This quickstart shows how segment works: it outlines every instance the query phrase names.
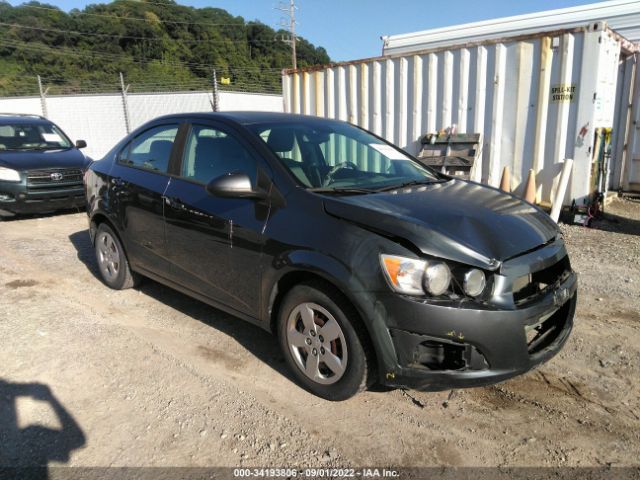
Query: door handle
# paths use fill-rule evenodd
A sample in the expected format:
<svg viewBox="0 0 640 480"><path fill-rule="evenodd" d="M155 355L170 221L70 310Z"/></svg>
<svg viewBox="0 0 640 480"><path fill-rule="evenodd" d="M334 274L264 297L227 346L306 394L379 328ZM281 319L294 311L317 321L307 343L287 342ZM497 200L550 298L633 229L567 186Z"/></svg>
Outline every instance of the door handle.
<svg viewBox="0 0 640 480"><path fill-rule="evenodd" d="M164 197L165 201L166 204L172 208L178 210L184 210L186 209L186 205L178 198L174 197Z"/></svg>

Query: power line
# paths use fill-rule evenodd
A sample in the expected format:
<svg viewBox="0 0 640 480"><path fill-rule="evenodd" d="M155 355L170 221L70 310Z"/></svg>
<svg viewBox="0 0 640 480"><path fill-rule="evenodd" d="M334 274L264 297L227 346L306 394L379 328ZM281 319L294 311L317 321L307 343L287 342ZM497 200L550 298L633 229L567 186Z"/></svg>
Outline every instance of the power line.
<svg viewBox="0 0 640 480"><path fill-rule="evenodd" d="M146 22L151 23L156 21L145 18L118 16L119 15L100 14L88 12L81 12L67 13L57 8L32 5L24 5L24 4L14 8L29 8L48 11L53 11L64 15L73 16L77 16L81 15L123 20ZM158 19L157 21L161 23L189 25L206 26L232 26L246 28L245 24L240 22L232 23L211 23L167 20Z"/></svg>
<svg viewBox="0 0 640 480"><path fill-rule="evenodd" d="M52 84L43 79L43 83L47 88L50 95L83 94L110 94L120 92L121 87L117 82L103 83L80 83ZM209 92L211 85L209 81L195 82L140 83L132 81L130 92L139 94L168 92L193 91ZM220 85L221 91L241 91L271 93L280 93L280 86L266 83L250 82L236 82L231 85ZM10 88L5 87L0 90L13 96L24 95L38 95L38 89L35 81L36 77L28 77L34 80L32 84L21 84Z"/></svg>
<svg viewBox="0 0 640 480"><path fill-rule="evenodd" d="M118 35L68 30L55 29L29 26L10 23L0 22L0 25L10 27L47 32L84 36L90 36L105 37L121 39L148 40L155 41L162 41L166 39L162 38L146 37L134 36ZM246 39L240 40L231 39L217 40L207 40L208 43L226 43L230 42L235 43L268 43L282 41L275 36L272 40L251 40Z"/></svg>
<svg viewBox="0 0 640 480"><path fill-rule="evenodd" d="M83 57L99 57L136 63L147 64L151 62L157 62L161 64L172 66L189 66L211 68L213 65L202 63L177 61L179 62L172 62L160 59L151 58L147 59L141 59L121 54L113 54L101 52L89 51L80 51L64 47L63 48L51 47L43 45L33 45L29 43L4 39L0 39L0 43L10 47L36 51L52 53L62 55L73 55ZM271 71L279 74L281 70L277 68L256 66L252 67L218 66L214 67L222 70L251 72L260 71Z"/></svg>
<svg viewBox="0 0 640 480"><path fill-rule="evenodd" d="M154 2L138 0L115 0L118 1L128 1L132 3L135 3L145 5L163 6L168 7L175 7L191 9L195 8L196 7L186 5L182 5L175 3ZM115 1L112 3L116 3Z"/></svg>
<svg viewBox="0 0 640 480"><path fill-rule="evenodd" d="M151 58L149 59L139 59L120 54L113 54L101 52L87 51L78 51L64 47L64 48L51 47L43 45L32 45L28 43L8 40L4 39L0 39L0 43L10 47L41 52L45 52L60 55L68 55L82 57L99 57L114 60L119 60L145 64L155 61L165 65L182 66L210 67L210 65L200 63L182 62L177 63L173 62L168 62L164 60Z"/></svg>
<svg viewBox="0 0 640 480"><path fill-rule="evenodd" d="M148 1L136 0L115 0L118 1L128 1L132 3L135 3L144 5L148 5L168 7L175 7L189 9L193 9L197 8L189 5L182 5L175 3L152 2Z"/></svg>

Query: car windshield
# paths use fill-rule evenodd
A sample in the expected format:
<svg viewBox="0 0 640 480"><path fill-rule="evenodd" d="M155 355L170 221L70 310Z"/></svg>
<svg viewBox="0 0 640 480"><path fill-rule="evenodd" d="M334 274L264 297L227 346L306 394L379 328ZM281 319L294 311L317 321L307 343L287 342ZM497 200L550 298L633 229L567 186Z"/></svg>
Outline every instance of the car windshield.
<svg viewBox="0 0 640 480"><path fill-rule="evenodd" d="M20 151L35 150L48 150L67 149L71 147L71 142L65 134L53 124L37 123L16 123L12 124L0 124L0 150Z"/></svg>
<svg viewBox="0 0 640 480"><path fill-rule="evenodd" d="M320 119L306 119L296 121L253 124L247 127L256 133L278 157L282 163L304 187L314 191L328 193L365 193L390 189L406 185L424 184L443 181L443 177L418 163L401 150L359 128L343 122Z"/></svg>

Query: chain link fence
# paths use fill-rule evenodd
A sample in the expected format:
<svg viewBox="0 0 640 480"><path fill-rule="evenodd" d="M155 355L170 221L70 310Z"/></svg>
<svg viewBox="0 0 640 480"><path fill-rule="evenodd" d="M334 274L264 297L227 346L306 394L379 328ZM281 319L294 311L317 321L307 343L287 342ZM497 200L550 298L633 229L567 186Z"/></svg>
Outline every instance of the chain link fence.
<svg viewBox="0 0 640 480"><path fill-rule="evenodd" d="M94 83L44 77L37 76L33 78L33 86L19 91L13 91L11 96L0 96L0 112L41 115L58 124L73 140L82 139L89 143L85 153L95 159L101 158L125 135L151 119L165 114L190 112L243 110L284 111L281 90L265 87L261 92L258 85L238 85L227 81L226 73L220 74L215 70L209 83L205 79L194 81L155 82L151 79L139 82L129 82L122 74L109 83Z"/></svg>
<svg viewBox="0 0 640 480"><path fill-rule="evenodd" d="M235 92L280 94L282 89L282 72L279 68L236 67L224 66L222 67L206 67L209 72L208 77L187 76L181 70L175 70L175 75L168 80L164 74L162 80L154 79L152 73L137 73L130 77L124 76L124 81L129 85L131 93L140 93L178 91L194 91L213 90L215 76L217 80L217 88L221 91L231 91ZM88 77L74 78L53 76L43 73L21 77L18 83L7 83L0 80L0 97L29 96L40 94L40 84L51 95L62 95L108 93L116 93L121 91L120 75L116 72L109 77L103 72L95 72L95 78Z"/></svg>

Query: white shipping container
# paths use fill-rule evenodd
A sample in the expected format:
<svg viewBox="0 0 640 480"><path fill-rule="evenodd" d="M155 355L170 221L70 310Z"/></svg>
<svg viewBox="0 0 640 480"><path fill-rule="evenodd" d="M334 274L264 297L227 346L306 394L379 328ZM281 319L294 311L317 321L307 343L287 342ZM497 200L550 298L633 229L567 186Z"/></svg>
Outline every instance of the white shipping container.
<svg viewBox="0 0 640 480"><path fill-rule="evenodd" d="M512 190L522 193L529 169L535 170L538 185L537 200L548 204L553 200L564 158L573 158L575 162L564 204L584 201L592 191L592 160L595 128L614 126L620 54L629 55L635 47L601 22L573 28L420 51L405 55L395 55L283 72L285 111L340 119L362 126L414 154L418 154L420 136L455 126L457 133L481 133L481 150L471 178L498 187L503 167L509 166L512 173Z"/></svg>
<svg viewBox="0 0 640 480"><path fill-rule="evenodd" d="M610 0L590 4L493 19L402 34L383 36L383 55L405 54L427 49L466 43L537 33L544 30L572 28L603 21L611 28L631 42L640 42L640 0Z"/></svg>

